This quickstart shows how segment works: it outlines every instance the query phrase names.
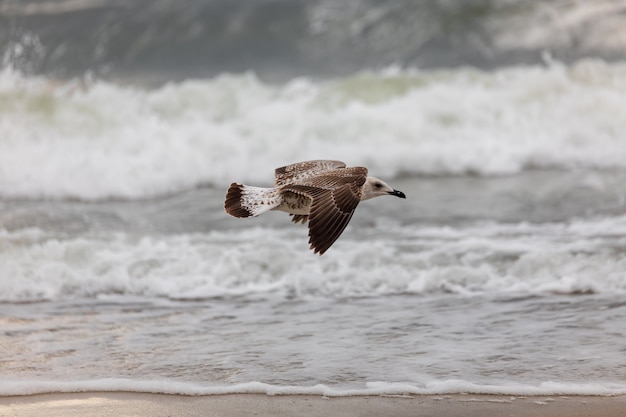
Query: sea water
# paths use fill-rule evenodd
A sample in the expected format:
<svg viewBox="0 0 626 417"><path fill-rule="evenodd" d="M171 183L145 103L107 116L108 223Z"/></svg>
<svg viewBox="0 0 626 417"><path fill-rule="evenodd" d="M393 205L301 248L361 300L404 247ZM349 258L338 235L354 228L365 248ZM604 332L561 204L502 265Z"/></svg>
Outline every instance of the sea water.
<svg viewBox="0 0 626 417"><path fill-rule="evenodd" d="M623 127L626 123L626 66L590 59L570 65L519 66L486 72L473 69L368 71L324 80L302 77L272 85L250 73L168 83L157 88L94 80L55 80L4 69L0 80L0 395L103 390L194 394L245 392L339 395L418 393L587 394L625 394L626 388L626 144ZM306 227L292 224L284 213L269 213L256 219L230 219L223 211L224 192L231 181L271 187L274 167L313 158L341 159L352 165L362 165L407 195L407 200L383 198L361 204L345 233L322 258L308 250Z"/></svg>

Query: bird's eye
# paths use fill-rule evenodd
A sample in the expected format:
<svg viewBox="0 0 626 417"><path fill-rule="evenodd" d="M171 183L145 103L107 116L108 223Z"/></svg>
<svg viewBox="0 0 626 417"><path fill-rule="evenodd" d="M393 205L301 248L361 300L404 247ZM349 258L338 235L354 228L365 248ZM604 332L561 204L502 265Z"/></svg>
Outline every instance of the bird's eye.
<svg viewBox="0 0 626 417"><path fill-rule="evenodd" d="M377 183L374 184L375 188L381 188L382 186L382 184L377 182Z"/></svg>

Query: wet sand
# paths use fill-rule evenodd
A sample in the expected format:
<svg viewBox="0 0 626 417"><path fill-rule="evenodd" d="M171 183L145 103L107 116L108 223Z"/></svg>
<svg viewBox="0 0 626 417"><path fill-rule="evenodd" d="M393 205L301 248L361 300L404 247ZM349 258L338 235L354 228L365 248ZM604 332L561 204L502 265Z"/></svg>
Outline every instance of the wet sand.
<svg viewBox="0 0 626 417"><path fill-rule="evenodd" d="M461 416L476 417L499 416L532 417L623 417L626 409L626 396L605 397L589 396L552 396L520 397L496 395L436 395L414 396L362 396L333 398L305 395L270 396L261 394L244 394L201 396L190 396L134 393L93 393L46 394L27 396L0 397L0 417L53 416L58 417L125 416L147 417L170 416L184 417L193 416L242 416L336 416Z"/></svg>

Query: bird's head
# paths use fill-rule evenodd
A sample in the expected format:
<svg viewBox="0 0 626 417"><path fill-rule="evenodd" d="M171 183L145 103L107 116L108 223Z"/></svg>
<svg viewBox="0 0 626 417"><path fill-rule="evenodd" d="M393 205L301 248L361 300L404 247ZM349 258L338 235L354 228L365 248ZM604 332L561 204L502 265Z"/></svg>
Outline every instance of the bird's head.
<svg viewBox="0 0 626 417"><path fill-rule="evenodd" d="M403 192L396 190L392 188L383 181L375 177L367 177L362 189L361 201L384 195L392 195L401 198L407 198Z"/></svg>

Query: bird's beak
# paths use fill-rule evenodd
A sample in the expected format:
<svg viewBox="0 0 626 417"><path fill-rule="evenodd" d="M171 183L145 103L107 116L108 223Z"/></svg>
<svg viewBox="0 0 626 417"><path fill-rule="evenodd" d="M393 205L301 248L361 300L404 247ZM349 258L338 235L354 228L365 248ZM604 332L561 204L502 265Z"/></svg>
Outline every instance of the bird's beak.
<svg viewBox="0 0 626 417"><path fill-rule="evenodd" d="M406 196L403 192L396 190L392 190L394 191L389 192L389 194L397 197L405 199L406 197Z"/></svg>

